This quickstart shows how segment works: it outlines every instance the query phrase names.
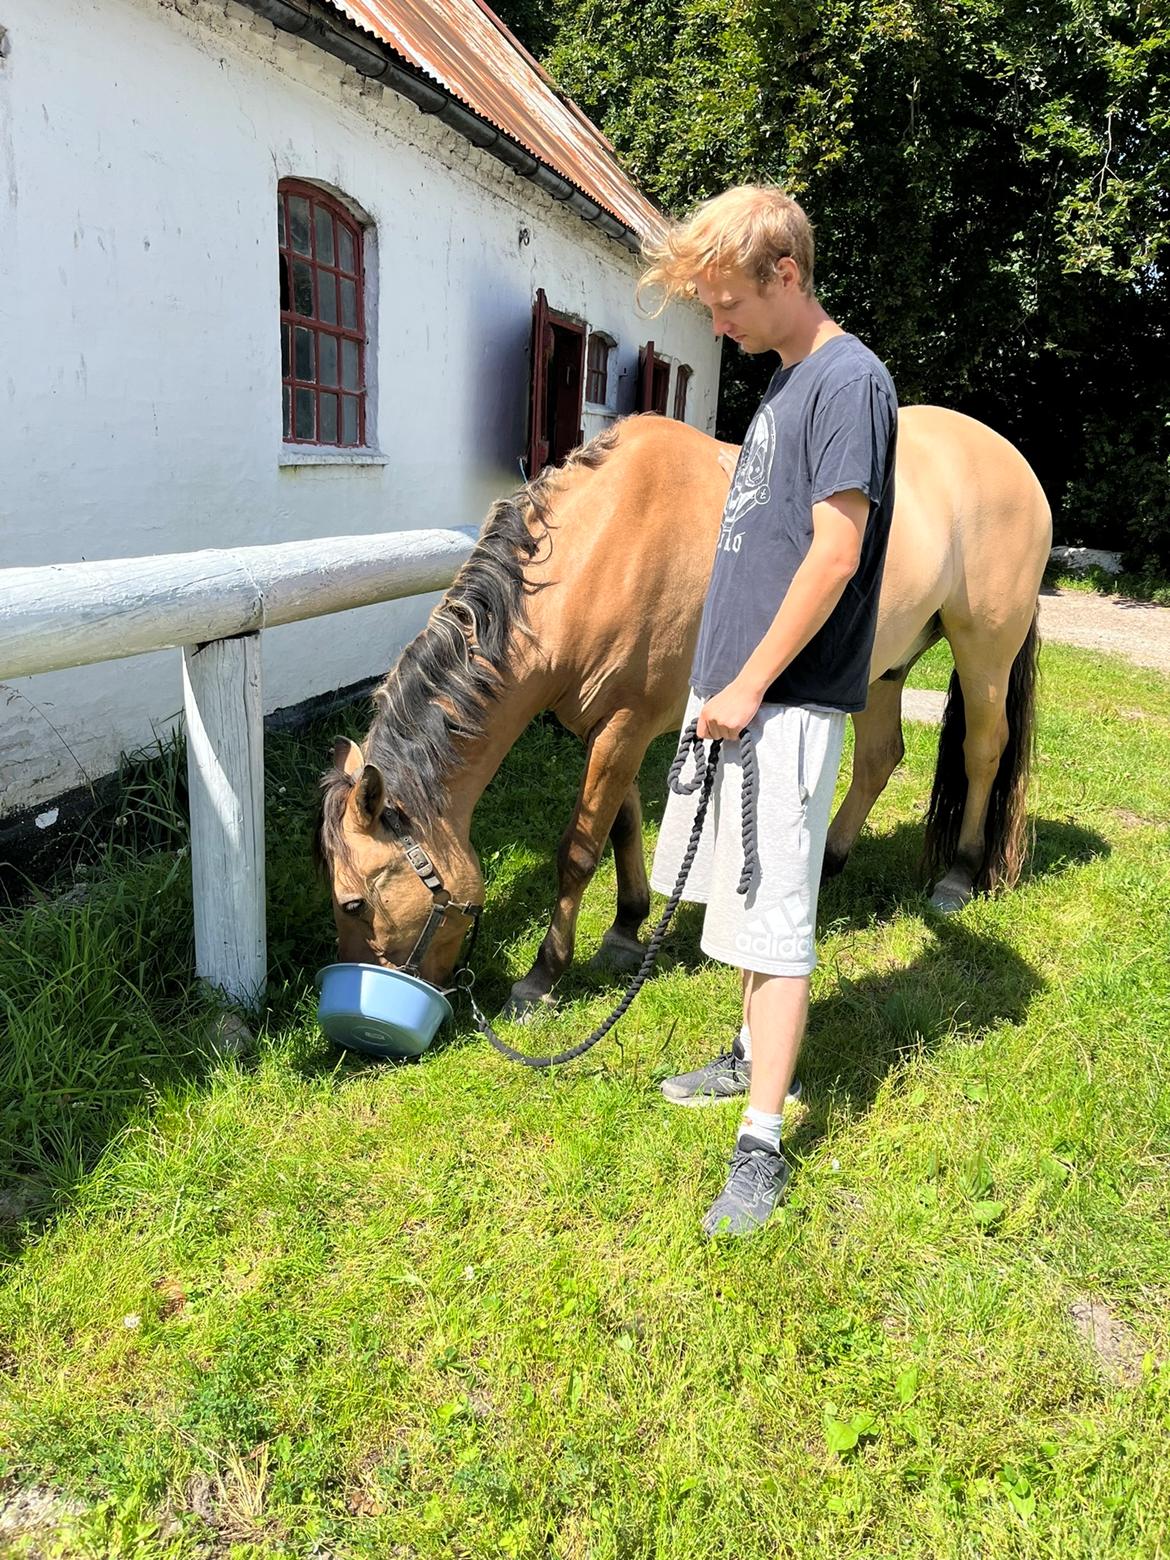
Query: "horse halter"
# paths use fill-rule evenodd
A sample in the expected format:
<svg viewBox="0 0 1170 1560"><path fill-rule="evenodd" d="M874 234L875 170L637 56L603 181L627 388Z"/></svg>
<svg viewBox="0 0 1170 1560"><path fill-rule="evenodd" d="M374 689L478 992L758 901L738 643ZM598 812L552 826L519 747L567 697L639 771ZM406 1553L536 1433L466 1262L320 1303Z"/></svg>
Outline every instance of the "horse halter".
<svg viewBox="0 0 1170 1560"><path fill-rule="evenodd" d="M483 904L454 903L439 874L424 848L410 834L400 833L396 836L413 870L432 895L432 903L427 920L406 962L401 968L404 973L421 979L419 968L434 937L443 925L449 912L455 912L471 919L470 937L465 956L457 959L456 974L468 966L478 935ZM465 929L463 942L469 933ZM460 955L464 948L461 940Z"/></svg>

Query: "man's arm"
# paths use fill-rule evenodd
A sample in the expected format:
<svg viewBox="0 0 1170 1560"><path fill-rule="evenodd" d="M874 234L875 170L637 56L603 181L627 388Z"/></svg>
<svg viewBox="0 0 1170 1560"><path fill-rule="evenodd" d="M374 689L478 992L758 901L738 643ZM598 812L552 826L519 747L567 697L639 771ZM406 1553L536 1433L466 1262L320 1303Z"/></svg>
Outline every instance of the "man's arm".
<svg viewBox="0 0 1170 1560"><path fill-rule="evenodd" d="M813 537L809 550L796 572L772 623L735 680L703 705L698 727L699 738L735 739L754 717L768 688L827 621L858 566L871 501L860 490L850 489L817 502L812 509Z"/></svg>

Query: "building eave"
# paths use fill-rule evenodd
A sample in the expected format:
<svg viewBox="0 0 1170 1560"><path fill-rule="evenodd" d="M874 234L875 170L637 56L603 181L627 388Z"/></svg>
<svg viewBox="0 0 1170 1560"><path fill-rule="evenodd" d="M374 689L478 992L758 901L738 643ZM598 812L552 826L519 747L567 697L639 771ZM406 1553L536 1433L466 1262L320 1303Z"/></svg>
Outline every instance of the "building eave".
<svg viewBox="0 0 1170 1560"><path fill-rule="evenodd" d="M442 122L635 254L641 251L642 239L638 232L558 171L465 104L440 83L424 74L371 34L352 23L325 0L239 0L280 29L328 53L367 78L379 82L415 104L419 111Z"/></svg>

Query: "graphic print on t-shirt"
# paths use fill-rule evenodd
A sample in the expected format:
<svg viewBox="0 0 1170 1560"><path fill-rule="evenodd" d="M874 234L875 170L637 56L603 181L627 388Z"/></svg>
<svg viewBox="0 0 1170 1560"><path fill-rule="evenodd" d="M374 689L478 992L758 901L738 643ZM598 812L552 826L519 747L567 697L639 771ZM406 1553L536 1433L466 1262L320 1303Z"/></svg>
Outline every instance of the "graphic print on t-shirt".
<svg viewBox="0 0 1170 1560"><path fill-rule="evenodd" d="M775 426L771 406L765 405L753 420L737 466L725 507L717 550L739 552L743 535L734 535L736 528L752 509L767 504L771 498L770 480L775 447Z"/></svg>

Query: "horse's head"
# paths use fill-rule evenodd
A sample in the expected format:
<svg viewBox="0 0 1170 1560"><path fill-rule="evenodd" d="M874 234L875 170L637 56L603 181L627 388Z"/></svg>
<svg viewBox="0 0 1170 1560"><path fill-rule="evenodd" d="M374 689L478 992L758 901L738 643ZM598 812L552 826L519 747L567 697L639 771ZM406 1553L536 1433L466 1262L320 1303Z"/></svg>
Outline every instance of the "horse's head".
<svg viewBox="0 0 1170 1560"><path fill-rule="evenodd" d="M417 974L437 987L447 985L473 920L465 907L482 905L482 880L474 854L440 826L423 841L388 792L381 768L366 761L358 744L339 737L334 746L334 767L322 777L323 796L316 841L318 859L330 879L340 961L403 968L416 953ZM430 924L431 935L422 951L418 943ZM447 905L445 913L432 919L432 911Z"/></svg>

